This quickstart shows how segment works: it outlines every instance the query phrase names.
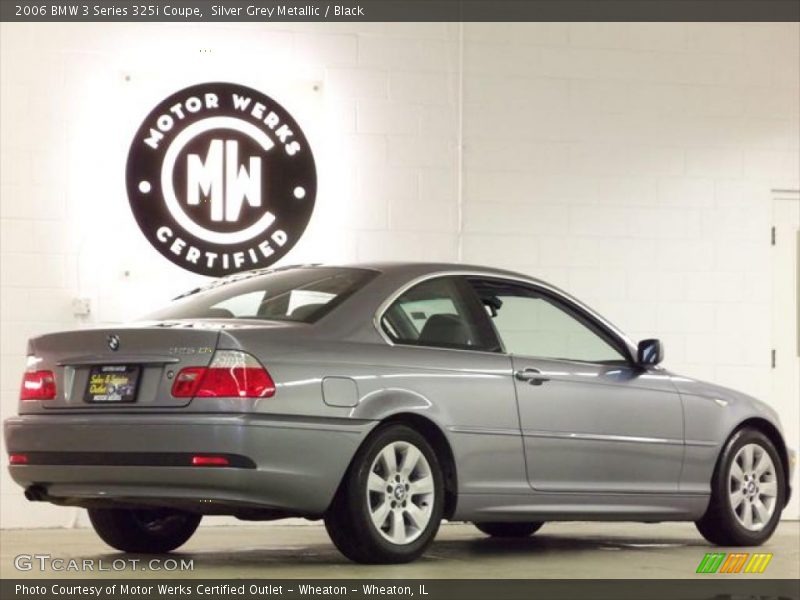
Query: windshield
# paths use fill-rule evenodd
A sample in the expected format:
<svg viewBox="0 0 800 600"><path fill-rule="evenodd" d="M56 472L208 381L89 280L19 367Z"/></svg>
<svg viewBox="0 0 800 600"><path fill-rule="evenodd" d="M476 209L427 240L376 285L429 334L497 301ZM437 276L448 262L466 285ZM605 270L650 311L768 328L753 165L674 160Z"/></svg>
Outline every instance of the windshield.
<svg viewBox="0 0 800 600"><path fill-rule="evenodd" d="M226 283L216 283L178 298L165 308L150 314L144 318L155 320L215 318L213 319L256 319L304 322L310 323L319 319L376 276L377 272L365 269L330 267L310 267L283 270L242 278Z"/></svg>

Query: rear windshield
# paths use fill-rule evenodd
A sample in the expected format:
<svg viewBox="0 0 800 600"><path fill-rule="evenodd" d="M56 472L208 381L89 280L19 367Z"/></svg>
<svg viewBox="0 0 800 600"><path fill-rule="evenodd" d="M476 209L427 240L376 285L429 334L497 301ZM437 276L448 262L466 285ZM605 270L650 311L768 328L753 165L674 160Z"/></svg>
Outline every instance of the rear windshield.
<svg viewBox="0 0 800 600"><path fill-rule="evenodd" d="M144 318L156 320L213 318L218 319L258 319L284 321L311 322L318 320L377 275L373 270L333 267L314 267L310 268L295 268L254 275L246 274L237 280L225 283L215 284L178 298L165 308L150 314Z"/></svg>

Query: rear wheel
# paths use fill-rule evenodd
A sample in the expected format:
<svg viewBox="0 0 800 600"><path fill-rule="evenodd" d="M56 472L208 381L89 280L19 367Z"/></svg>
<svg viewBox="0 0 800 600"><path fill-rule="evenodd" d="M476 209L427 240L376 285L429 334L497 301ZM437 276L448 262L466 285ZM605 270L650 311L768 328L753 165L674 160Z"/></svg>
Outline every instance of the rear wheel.
<svg viewBox="0 0 800 600"><path fill-rule="evenodd" d="M747 428L734 434L722 452L713 477L711 499L706 513L696 524L699 531L707 540L717 545L730 546L760 545L771 536L780 518L785 499L785 477L780 458L772 442L761 432Z"/></svg>
<svg viewBox="0 0 800 600"><path fill-rule="evenodd" d="M326 528L334 544L348 558L359 563L400 563L409 562L419 557L433 540L439 527L443 511L443 478L437 458L431 446L421 434L405 425L393 424L381 428L369 438L357 453L325 518Z"/></svg>
<svg viewBox="0 0 800 600"><path fill-rule="evenodd" d="M492 537L511 538L521 538L530 536L540 529L544 523L542 522L474 522L475 527L484 533Z"/></svg>
<svg viewBox="0 0 800 600"><path fill-rule="evenodd" d="M100 509L94 508L88 510L90 520L95 530L104 542L116 549L124 552L143 553L164 553L169 552L181 546L193 535L201 520L201 515L173 509Z"/></svg>

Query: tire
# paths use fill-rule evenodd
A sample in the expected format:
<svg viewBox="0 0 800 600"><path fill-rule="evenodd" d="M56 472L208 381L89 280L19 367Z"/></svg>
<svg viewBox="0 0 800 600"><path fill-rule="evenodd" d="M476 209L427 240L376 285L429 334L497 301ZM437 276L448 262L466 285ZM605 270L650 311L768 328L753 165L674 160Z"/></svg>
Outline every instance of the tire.
<svg viewBox="0 0 800 600"><path fill-rule="evenodd" d="M491 537L506 538L521 538L528 537L536 532L543 526L544 522L475 522L474 524L477 529Z"/></svg>
<svg viewBox="0 0 800 600"><path fill-rule="evenodd" d="M444 502L444 483L441 469L434 450L421 434L406 425L392 424L380 428L371 435L357 452L324 519L326 528L333 543L342 554L352 561L370 564L393 564L413 561L421 555L434 539L442 518ZM406 460L414 461L410 471Z"/></svg>
<svg viewBox="0 0 800 600"><path fill-rule="evenodd" d="M718 460L712 480L709 506L703 517L694 524L706 540L719 546L757 546L765 542L775 530L785 503L786 485L785 476L781 459L772 442L761 432L750 428L744 428L733 435L727 443Z"/></svg>
<svg viewBox="0 0 800 600"><path fill-rule="evenodd" d="M161 554L169 552L181 546L193 535L201 520L201 515L166 508L162 509L104 509L92 508L87 510L93 527L101 539L110 546L123 552Z"/></svg>

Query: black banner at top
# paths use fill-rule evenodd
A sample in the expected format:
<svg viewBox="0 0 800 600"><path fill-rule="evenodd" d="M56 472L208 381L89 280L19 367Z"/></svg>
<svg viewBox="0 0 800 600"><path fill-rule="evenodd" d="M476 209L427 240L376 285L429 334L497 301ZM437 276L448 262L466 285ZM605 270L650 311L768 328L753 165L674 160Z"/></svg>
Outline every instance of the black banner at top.
<svg viewBox="0 0 800 600"><path fill-rule="evenodd" d="M731 22L748 21L800 21L800 1L796 0L334 0L140 0L136 2L121 0L72 1L68 0L0 0L0 20L11 22L288 22L296 21L365 22L415 22L592 21L651 21Z"/></svg>

